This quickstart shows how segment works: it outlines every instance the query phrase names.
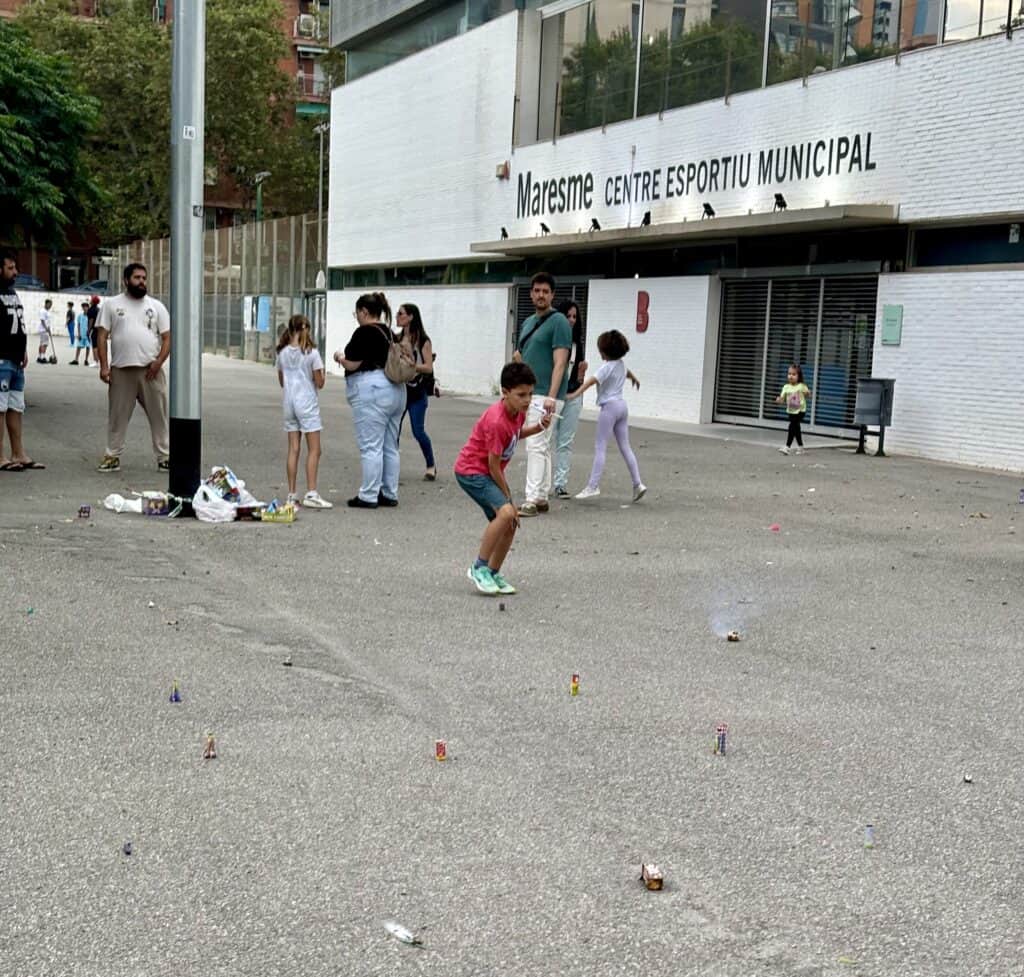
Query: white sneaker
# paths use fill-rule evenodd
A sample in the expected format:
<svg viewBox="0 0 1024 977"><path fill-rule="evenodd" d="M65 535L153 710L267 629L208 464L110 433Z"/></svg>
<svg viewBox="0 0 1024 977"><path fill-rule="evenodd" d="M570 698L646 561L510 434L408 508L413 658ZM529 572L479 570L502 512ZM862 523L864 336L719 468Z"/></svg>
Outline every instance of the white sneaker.
<svg viewBox="0 0 1024 977"><path fill-rule="evenodd" d="M795 450L794 454L798 455L802 455L804 453L804 449L802 446L798 446Z"/></svg>
<svg viewBox="0 0 1024 977"><path fill-rule="evenodd" d="M305 507L321 509L328 509L333 508L333 504L320 496L318 492L314 491L307 492L302 501L302 505Z"/></svg>
<svg viewBox="0 0 1024 977"><path fill-rule="evenodd" d="M591 488L588 486L575 495L576 500L580 500L598 497L600 494L600 488Z"/></svg>
<svg viewBox="0 0 1024 977"><path fill-rule="evenodd" d="M294 505L298 503L298 497L296 493L289 493L286 500L286 504L290 504Z"/></svg>
<svg viewBox="0 0 1024 977"><path fill-rule="evenodd" d="M643 483L638 483L634 488L633 497L633 501L636 502L640 501L644 496L646 494L647 488Z"/></svg>
<svg viewBox="0 0 1024 977"><path fill-rule="evenodd" d="M786 446L782 446L777 450L781 453L785 455L790 455L790 449Z"/></svg>

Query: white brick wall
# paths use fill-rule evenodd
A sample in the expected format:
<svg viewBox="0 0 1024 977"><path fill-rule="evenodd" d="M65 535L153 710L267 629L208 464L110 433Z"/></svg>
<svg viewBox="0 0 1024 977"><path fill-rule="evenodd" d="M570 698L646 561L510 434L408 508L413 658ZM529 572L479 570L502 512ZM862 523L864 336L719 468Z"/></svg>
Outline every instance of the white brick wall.
<svg viewBox="0 0 1024 977"><path fill-rule="evenodd" d="M480 240L483 227L489 237L497 237L504 219L503 203L509 182L495 178L496 165L509 159L515 95L517 15L512 13L334 90L332 98L328 261L332 267L443 260L467 255L470 241Z"/></svg>
<svg viewBox="0 0 1024 977"><path fill-rule="evenodd" d="M601 362L596 343L599 334L614 327L625 335L631 348L625 362L642 383L640 389L627 391L631 415L696 423L710 421L714 383L718 310L718 281L705 277L595 280L590 283L587 325L587 355L591 374ZM648 330L642 334L636 331L637 297L641 290L650 296ZM596 396L590 392L585 397L586 406L594 406ZM709 338L711 342L711 356L705 356ZM715 323L709 328L709 311Z"/></svg>
<svg viewBox="0 0 1024 977"><path fill-rule="evenodd" d="M452 287L410 288L393 291L386 296L394 312L403 301L418 305L437 357L436 375L444 390L480 396L490 396L506 359L510 292L506 286L491 287ZM356 300L365 289L328 293L327 340L328 368L340 375L343 371L332 360L334 351L344 347L356 326L353 314Z"/></svg>
<svg viewBox="0 0 1024 977"><path fill-rule="evenodd" d="M1024 471L1024 412L1022 408L1024 335L1024 271L981 271L968 273L882 275L880 279L873 376L895 378L893 425L886 435L886 447L898 452L960 463ZM901 346L881 346L882 308L887 304L904 305Z"/></svg>
<svg viewBox="0 0 1024 977"><path fill-rule="evenodd" d="M51 331L59 354L62 358L69 348L68 335L65 325L65 317L68 301L74 301L74 311L76 316L82 312L81 305L82 301L88 301L90 296L83 293L65 293L19 289L18 294L24 309L26 326L29 338L28 351L30 361L34 360L38 351L38 327L45 300L49 298L53 303L51 310ZM47 356L53 351L48 349Z"/></svg>
<svg viewBox="0 0 1024 977"><path fill-rule="evenodd" d="M899 64L889 59L809 77L806 87L798 80L714 101L610 126L603 132L595 130L516 150L503 223L513 234L528 236L536 232L537 218L509 225L514 216L517 175L528 170L544 179L589 170L595 176L595 214L606 227L635 225L648 208L655 223L700 218L702 200L711 201L719 217L771 211L774 191L783 191L790 209L857 203L899 203L901 221L908 222L994 213L1024 212L1024 184L1011 176L1019 170L1021 151L1018 91L1024 86L1024 45L996 36L942 48L931 48L904 55ZM758 150L871 130L873 171L758 187L754 178L747 188L634 205L604 206L604 177L708 158L753 151L755 171ZM577 213L543 218L555 232L573 232L582 223Z"/></svg>
<svg viewBox="0 0 1024 977"><path fill-rule="evenodd" d="M899 203L901 220L914 222L1001 213L1024 213L1024 183L1017 178L1021 156L1019 94L1024 88L1024 44L998 36L905 54L898 65L891 59L809 77L806 88L799 80L681 109L564 137L556 142L511 149L517 27L515 13L335 90L332 105L329 259L332 266L442 261L470 256L471 242L496 239L502 225L515 237L536 234L538 219L515 220L518 175L528 170L543 179L590 170L595 176L595 214L607 228L636 222L650 208L655 223L699 217L702 199L709 199L721 216L770 211L774 191L783 190L791 209L845 203ZM604 206L604 181L608 176L737 153L761 149L871 130L874 171L767 186L709 193L634 205ZM553 231L575 231L587 227L590 214L576 213L544 217ZM495 165L511 158L512 180L496 180Z"/></svg>

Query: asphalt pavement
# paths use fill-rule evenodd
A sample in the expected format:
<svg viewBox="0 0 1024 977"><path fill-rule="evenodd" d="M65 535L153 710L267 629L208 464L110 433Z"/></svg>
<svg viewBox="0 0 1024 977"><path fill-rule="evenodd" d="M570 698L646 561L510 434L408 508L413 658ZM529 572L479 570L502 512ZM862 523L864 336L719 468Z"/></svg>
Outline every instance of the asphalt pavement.
<svg viewBox="0 0 1024 977"><path fill-rule="evenodd" d="M612 450L598 500L553 503L550 513L523 523L505 573L521 592L501 600L476 594L465 575L485 522L451 477L451 463L483 405L447 396L432 401L426 420L440 461L438 482L423 482L419 449L406 428L399 508L366 511L343 507L358 485L358 458L342 381L331 377L322 397L325 454L319 489L337 508L302 512L294 525L209 524L104 511L107 493L162 488L141 410L133 420L121 473L95 471L104 446L105 394L95 370L65 365L30 366L25 445L47 470L0 474L3 634L0 644L0 974L21 977L162 977L166 975L430 975L440 977L668 974L701 977L954 977L1019 974L1024 957L1022 623L1022 477L821 447L787 459L768 445L633 428L632 437L649 495L632 505L626 468ZM204 464L229 464L261 499L284 495L284 446L276 375L265 366L204 358ZM582 488L592 459L594 424L581 424L570 487ZM642 861L661 867L665 889L649 892L638 879ZM423 943L405 946L383 927L393 919ZM508 471L520 492L526 465L522 448ZM712 753L718 723L728 723L726 755ZM215 735L217 759L202 759L205 734ZM448 741L448 761L434 760L435 739Z"/></svg>

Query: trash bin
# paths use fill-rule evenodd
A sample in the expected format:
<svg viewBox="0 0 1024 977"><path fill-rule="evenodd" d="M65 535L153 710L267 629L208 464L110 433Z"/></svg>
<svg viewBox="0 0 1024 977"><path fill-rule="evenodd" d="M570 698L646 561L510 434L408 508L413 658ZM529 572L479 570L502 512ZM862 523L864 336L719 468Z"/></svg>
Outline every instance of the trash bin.
<svg viewBox="0 0 1024 977"><path fill-rule="evenodd" d="M879 439L877 455L884 457L884 431L887 426L891 426L892 416L892 407L895 381L891 378L863 378L858 380L855 405L854 424L860 428L860 435L857 453L865 454L864 443L868 427L877 427Z"/></svg>

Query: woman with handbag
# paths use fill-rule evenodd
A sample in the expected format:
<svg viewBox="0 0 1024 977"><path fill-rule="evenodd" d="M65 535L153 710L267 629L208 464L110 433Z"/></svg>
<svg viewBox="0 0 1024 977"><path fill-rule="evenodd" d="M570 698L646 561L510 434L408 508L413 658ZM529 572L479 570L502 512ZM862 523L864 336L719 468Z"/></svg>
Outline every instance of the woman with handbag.
<svg viewBox="0 0 1024 977"><path fill-rule="evenodd" d="M359 324L343 351L336 352L333 359L345 369L347 399L352 411L356 436L361 458L362 479L358 494L347 502L350 508L397 507L400 460L398 446L399 427L406 403L405 383L393 382L385 372L395 340L391 333L391 311L383 292L361 294L356 303L354 316Z"/></svg>
<svg viewBox="0 0 1024 977"><path fill-rule="evenodd" d="M431 441L425 429L425 418L430 395L433 391L433 354L431 341L424 329L419 308L413 303L404 303L397 309L396 322L402 331L400 336L408 342L415 361L416 377L406 385L407 395L406 412L409 416L413 434L423 454L426 467L424 481L436 481L436 467Z"/></svg>

